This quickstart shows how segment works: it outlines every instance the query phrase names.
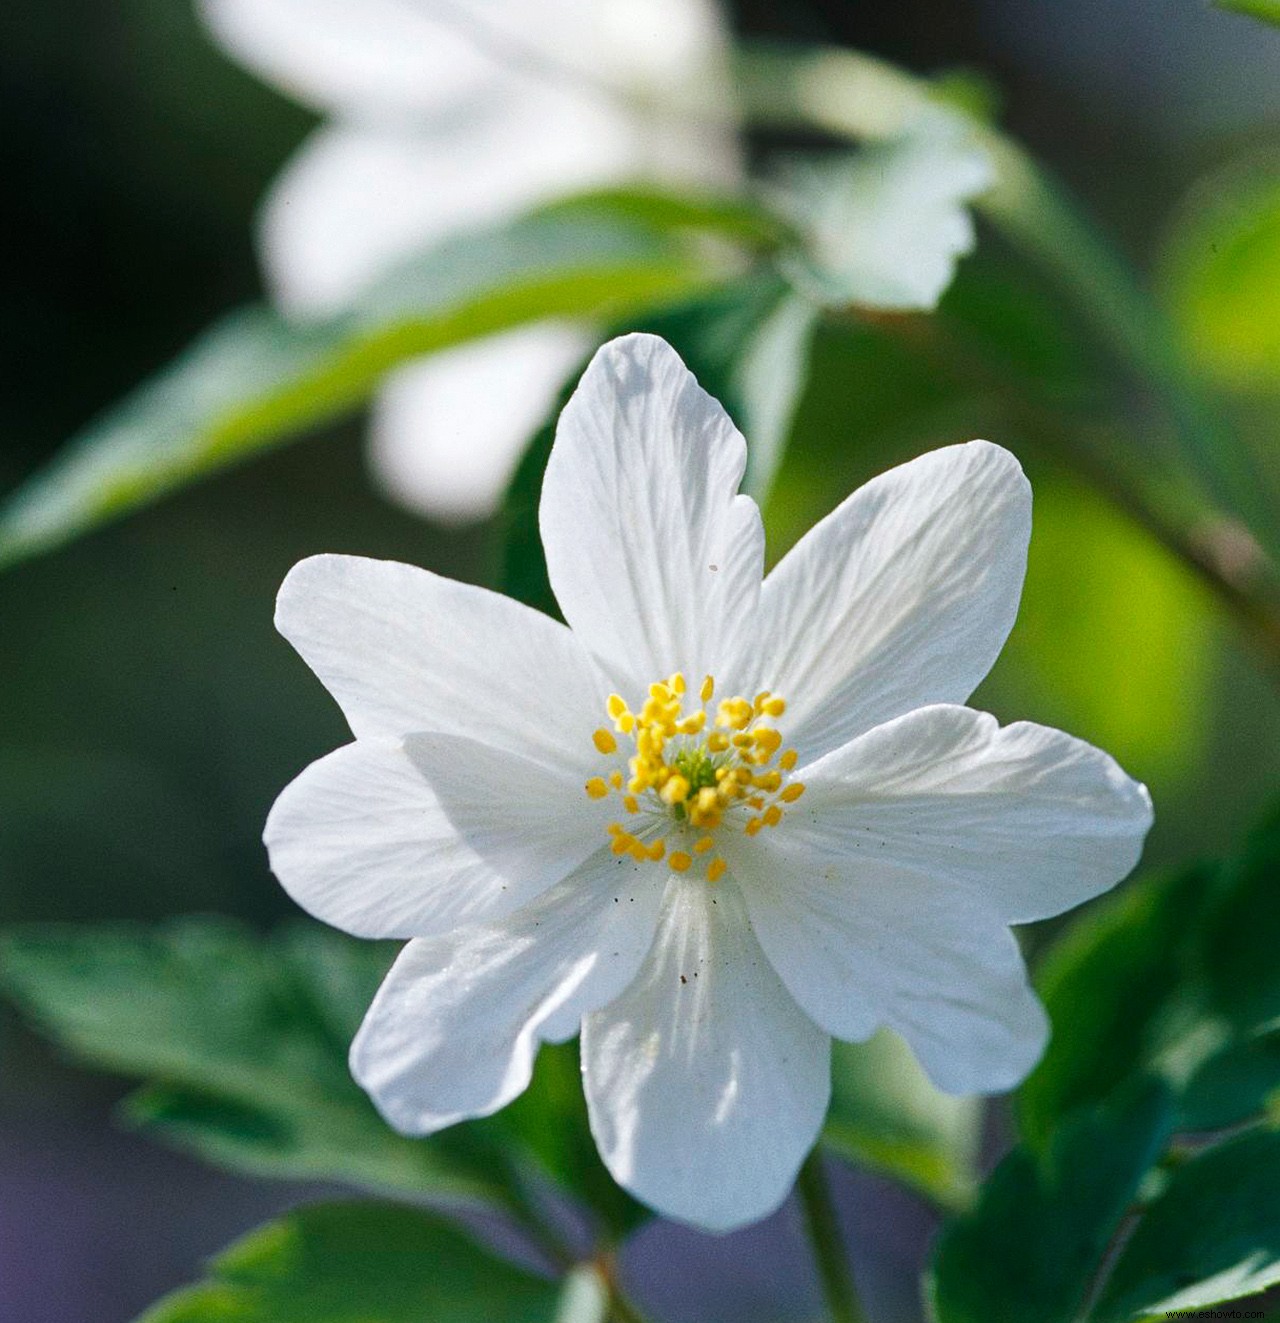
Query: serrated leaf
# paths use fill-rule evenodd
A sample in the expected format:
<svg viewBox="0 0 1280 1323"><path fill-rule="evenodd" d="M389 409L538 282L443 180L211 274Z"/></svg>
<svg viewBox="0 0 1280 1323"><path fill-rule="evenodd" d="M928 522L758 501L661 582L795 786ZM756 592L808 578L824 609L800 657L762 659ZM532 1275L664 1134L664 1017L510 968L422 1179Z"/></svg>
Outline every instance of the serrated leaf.
<svg viewBox="0 0 1280 1323"><path fill-rule="evenodd" d="M934 1088L902 1040L885 1029L864 1044L834 1043L833 1048L831 1105L823 1133L824 1145L855 1163L896 1178L947 1208L966 1207L975 1193L981 1112L978 1099L947 1096Z"/></svg>
<svg viewBox="0 0 1280 1323"><path fill-rule="evenodd" d="M1059 1130L1045 1155L1020 1147L1009 1154L986 1182L976 1208L946 1225L936 1245L925 1284L935 1323L1072 1323L1079 1317L1108 1246L1146 1174L1156 1162L1167 1141L1172 1125L1172 1101L1163 1085L1148 1080L1113 1105L1079 1112Z"/></svg>
<svg viewBox="0 0 1280 1323"><path fill-rule="evenodd" d="M79 1059L150 1083L124 1104L127 1118L217 1162L256 1174L329 1179L465 1203L505 1206L510 1200L500 1169L459 1130L430 1141L405 1139L388 1128L346 1070L347 1046L392 954L386 945L352 941L321 927L301 924L268 941L227 920L188 917L155 930L132 926L19 928L0 939L0 984L48 1034Z"/></svg>
<svg viewBox="0 0 1280 1323"><path fill-rule="evenodd" d="M1130 1320L1167 1318L1175 1311L1191 1311L1256 1294L1280 1282L1280 1134L1270 1131L1246 1134L1223 1143L1176 1167L1159 1196L1149 1205L1117 1259L1089 1323L1126 1323Z"/></svg>
<svg viewBox="0 0 1280 1323"><path fill-rule="evenodd" d="M556 1316L558 1287L513 1265L492 1257L461 1232L421 1209L379 1203L338 1203L301 1208L253 1232L212 1261L209 1281L171 1295L148 1310L138 1323L415 1323L448 1319L450 1323L551 1323Z"/></svg>
<svg viewBox="0 0 1280 1323"><path fill-rule="evenodd" d="M170 367L96 422L0 507L0 564L36 554L223 466L349 411L367 397L383 374L404 360L534 320L565 315L606 319L629 315L709 283L708 259L659 229L611 214L556 215L552 210L448 240L373 289L351 314L333 321L304 326L291 324L265 308L243 309L210 330Z"/></svg>

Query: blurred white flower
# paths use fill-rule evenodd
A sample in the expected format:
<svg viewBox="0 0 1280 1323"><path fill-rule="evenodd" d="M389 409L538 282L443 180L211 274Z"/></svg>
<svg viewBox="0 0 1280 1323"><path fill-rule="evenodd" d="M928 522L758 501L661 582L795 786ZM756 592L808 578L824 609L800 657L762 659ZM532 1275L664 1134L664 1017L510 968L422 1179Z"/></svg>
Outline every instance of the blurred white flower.
<svg viewBox="0 0 1280 1323"><path fill-rule="evenodd" d="M268 282L281 309L296 318L339 311L401 259L471 225L497 221L569 191L636 180L721 186L736 181L738 158L730 123L725 32L714 0L351 0L198 0L209 28L232 56L327 117L276 180L261 211L260 248ZM475 518L493 510L521 448L549 410L567 374L589 351L592 335L582 326L541 324L413 362L391 375L374 406L372 445L373 472L388 493L417 510L446 518Z"/></svg>
<svg viewBox="0 0 1280 1323"><path fill-rule="evenodd" d="M352 1070L395 1128L421 1134L503 1107L526 1087L539 1042L581 1037L592 1132L615 1179L663 1214L722 1230L761 1218L784 1198L822 1123L829 1096L829 1036L861 1041L885 1024L903 1036L937 1086L950 1092L1007 1090L1039 1059L1048 1031L1009 925L1055 915L1107 889L1135 864L1152 817L1148 794L1101 751L1045 726L1007 725L961 705L995 660L1017 613L1030 527L1030 488L1011 454L981 440L937 451L870 481L810 532L762 583L763 531L755 502L736 493L746 460L744 439L661 339L630 335L599 351L562 416L542 492L541 524L551 582L570 628L503 597L399 564L328 555L301 562L282 585L276 622L341 704L357 738L304 771L279 797L265 830L273 869L291 895L314 915L360 936L412 938L386 979L352 1048Z"/></svg>

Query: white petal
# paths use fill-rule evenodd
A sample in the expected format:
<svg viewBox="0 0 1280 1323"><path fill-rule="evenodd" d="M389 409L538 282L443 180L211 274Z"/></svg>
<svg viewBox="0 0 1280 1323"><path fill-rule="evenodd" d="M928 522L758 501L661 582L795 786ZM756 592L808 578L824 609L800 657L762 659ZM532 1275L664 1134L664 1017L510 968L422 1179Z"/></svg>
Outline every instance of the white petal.
<svg viewBox="0 0 1280 1323"><path fill-rule="evenodd" d="M711 886L701 879L671 878L658 937L636 981L620 998L584 1021L583 1068L593 1133L608 1168L621 1185L666 1216L720 1232L760 1219L782 1202L821 1126L829 1096L829 1038L801 1012L778 979L755 940L738 891L730 880Z"/></svg>
<svg viewBox="0 0 1280 1323"><path fill-rule="evenodd" d="M759 624L744 654L744 663L754 663L756 685L783 694L789 703L783 734L807 761L896 716L929 703L964 701L991 667L1014 622L1024 574L1031 516L1030 488L1015 458L1000 447L977 441L940 449L883 474L860 488L807 534L768 576L761 596Z"/></svg>
<svg viewBox="0 0 1280 1323"><path fill-rule="evenodd" d="M763 534L758 510L750 498L735 495L745 467L745 443L722 408L702 390L669 345L650 335L630 335L610 342L597 353L561 417L544 482L540 519L551 583L566 620L612 674L639 698L649 683L679 669L694 676L717 671L754 614L763 559Z"/></svg>
<svg viewBox="0 0 1280 1323"><path fill-rule="evenodd" d="M409 565L349 556L321 555L299 562L286 577L277 600L276 624L337 700L357 737L396 736L425 731L462 735L519 754L554 769L584 766L594 755L590 734L602 724L604 695L596 669L568 629L544 615L496 593L446 579Z"/></svg>
<svg viewBox="0 0 1280 1323"><path fill-rule="evenodd" d="M359 936L379 938L422 936L503 917L557 882L598 846L604 826L565 813L571 789L527 761L469 741L422 737L425 745L411 751L390 740L361 740L333 752L309 766L276 798L264 834L272 869L291 898L319 919ZM424 763L441 793L428 784Z"/></svg>
<svg viewBox="0 0 1280 1323"><path fill-rule="evenodd" d="M373 1002L351 1050L351 1070L391 1125L404 1133L425 1134L471 1116L486 1115L503 1107L527 1087L539 1041L558 1041L573 1035L583 1014L613 999L631 981L652 941L662 889L662 871L603 852L538 901L499 926L470 929L448 937L411 942L402 953Z"/></svg>
<svg viewBox="0 0 1280 1323"><path fill-rule="evenodd" d="M286 92L318 109L335 111L356 119L410 118L437 110L484 91L500 71L490 54L471 37L414 0L342 0L199 0L200 10L211 31L231 55Z"/></svg>
<svg viewBox="0 0 1280 1323"><path fill-rule="evenodd" d="M1017 943L999 918L966 893L878 862L766 841L737 862L752 869L742 884L757 936L772 965L804 1011L835 1037L862 1041L883 1023L902 1034L936 1086L949 1093L998 1092L1015 1086L1041 1056L1048 1034L1047 1018L1029 986Z"/></svg>
<svg viewBox="0 0 1280 1323"><path fill-rule="evenodd" d="M1026 722L1001 728L992 716L963 707L939 706L918 710L877 727L801 773L807 789L794 826L821 838L828 849L862 860L883 860L961 886L1009 923L1029 922L1059 914L1109 889L1135 867L1153 818L1146 787L1128 777L1109 755L1060 731Z"/></svg>
<svg viewBox="0 0 1280 1323"><path fill-rule="evenodd" d="M504 90L475 108L429 127L335 126L321 128L309 138L272 186L261 216L260 241L267 278L284 310L296 315L326 315L341 311L372 283L435 242L476 225L495 223L570 191L616 183L649 173L646 133L630 114L605 98L536 87L530 92Z"/></svg>
<svg viewBox="0 0 1280 1323"><path fill-rule="evenodd" d="M200 0L201 11L213 34L232 55L298 99L353 120L409 122L490 93L497 84L570 84L588 79L624 94L646 93L656 101L663 93L706 106L708 83L724 96L726 36L716 6L703 0L545 0L533 7L524 0L457 0L428 4L409 0Z"/></svg>
<svg viewBox="0 0 1280 1323"><path fill-rule="evenodd" d="M510 480L521 452L548 416L571 371L586 357L592 342L589 333L569 325L543 323L461 346L400 368L381 384L373 413L371 461L379 484L397 501L421 513L446 521L478 519L492 514Z"/></svg>

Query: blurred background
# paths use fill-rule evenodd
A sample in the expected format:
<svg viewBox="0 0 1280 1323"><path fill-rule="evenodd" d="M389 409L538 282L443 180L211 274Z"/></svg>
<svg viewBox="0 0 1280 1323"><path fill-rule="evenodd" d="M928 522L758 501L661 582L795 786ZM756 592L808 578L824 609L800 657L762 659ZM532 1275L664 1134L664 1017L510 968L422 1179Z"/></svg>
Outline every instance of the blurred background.
<svg viewBox="0 0 1280 1323"><path fill-rule="evenodd" d="M292 908L267 871L259 830L275 794L303 765L345 739L339 712L271 626L273 592L295 560L322 549L404 559L459 578L484 582L496 565L492 527L439 528L380 499L369 482L359 419L195 487L63 550L0 575L0 921L144 919L215 910L267 927ZM263 189L316 120L229 62L209 41L185 0L47 0L6 9L0 46L0 135L9 237L0 251L0 491L13 487L90 418L166 362L214 316L260 291L250 226ZM1135 263L1159 286L1170 228L1214 170L1280 143L1280 33L1190 0L907 0L891 5L820 0L730 5L738 32L847 45L886 56L915 71L976 70L997 93L1003 124L1075 189ZM1233 624L1187 569L1034 446L993 434L1020 453L1036 491L1036 522L1023 612L1004 656L975 701L1001 717L1057 724L1104 747L1151 787L1158 811L1147 860L1155 866L1229 848L1262 809L1280 774L1280 715L1261 669ZM5 1009L0 1031L0 1314L16 1323L123 1323L163 1291L194 1276L200 1259L303 1191L227 1177L116 1129L110 1115L123 1086L64 1065ZM912 364L859 350L846 332L826 331L768 515L771 558L867 476L934 445L988 433L979 405L949 394ZM930 1219L911 1197L867 1177L842 1185L867 1290L888 1317L915 1317L915 1275ZM684 1249L721 1265L714 1298L688 1317L732 1319L744 1291L774 1298L776 1318L803 1318L814 1308L811 1284L782 1272L794 1215L788 1209L763 1228ZM984 231L949 299L1002 283L1005 255ZM1046 353L1043 372L1087 370Z"/></svg>

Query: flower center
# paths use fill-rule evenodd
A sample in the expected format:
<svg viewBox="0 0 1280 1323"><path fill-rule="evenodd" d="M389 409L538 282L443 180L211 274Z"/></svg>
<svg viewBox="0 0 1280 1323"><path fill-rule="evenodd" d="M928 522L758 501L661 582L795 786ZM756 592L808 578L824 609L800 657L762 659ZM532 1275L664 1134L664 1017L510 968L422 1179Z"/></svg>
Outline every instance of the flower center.
<svg viewBox="0 0 1280 1323"><path fill-rule="evenodd" d="M726 871L726 861L715 852L717 829L742 830L748 837L782 822L784 807L804 794L804 785L787 779L798 761L795 749L782 750L782 734L769 722L782 716L787 707L784 698L764 690L752 700L736 696L720 700L710 718L715 679L707 675L699 691L700 704L685 713L686 687L680 672L651 685L641 709L634 713L620 695L610 695L606 708L614 729L598 728L592 739L601 756L627 763L584 783L587 796L597 800L619 794L628 820L608 824L614 854L628 854L638 862L665 860L672 871L684 872L700 861L708 881L716 882ZM628 757L614 732L630 741L634 750Z"/></svg>

